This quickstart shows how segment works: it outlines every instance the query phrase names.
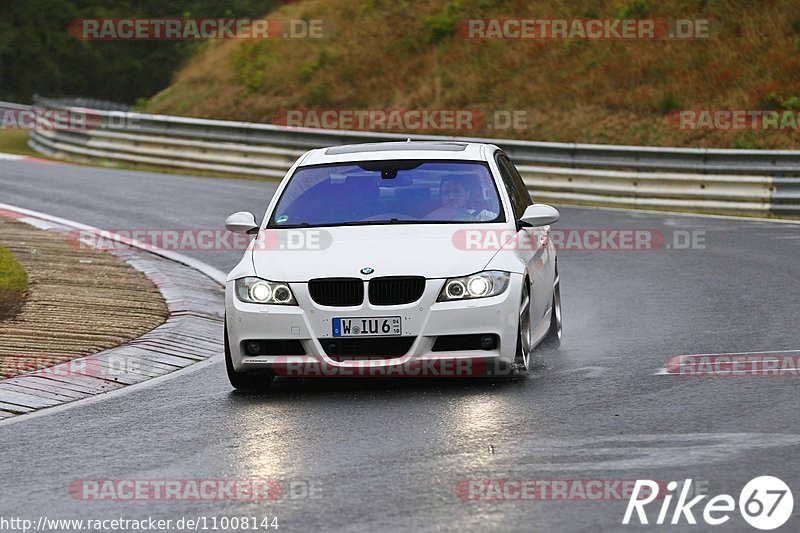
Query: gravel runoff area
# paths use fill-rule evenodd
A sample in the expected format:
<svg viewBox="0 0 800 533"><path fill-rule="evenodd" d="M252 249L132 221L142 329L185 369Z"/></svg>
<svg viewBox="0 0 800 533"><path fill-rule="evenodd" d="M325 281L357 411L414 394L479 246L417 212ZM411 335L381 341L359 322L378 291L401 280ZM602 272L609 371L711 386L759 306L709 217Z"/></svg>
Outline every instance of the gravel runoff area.
<svg viewBox="0 0 800 533"><path fill-rule="evenodd" d="M44 230L10 218L0 217L0 246L8 248L28 273L29 288L27 297L17 315L0 321L0 378L7 378L86 356L119 345L136 338L164 323L168 315L168 309L162 294L153 282L122 259L110 253L83 246L68 233Z"/></svg>
<svg viewBox="0 0 800 533"><path fill-rule="evenodd" d="M31 229L47 230L44 235L34 230L35 239L17 237L18 245L24 242L30 255L47 254L46 260L37 257L45 285L61 286L60 290L51 289L42 300L49 308L34 319L40 321L48 320L47 325L53 331L41 329L39 322L22 327L17 316L17 327L8 329L24 349L36 345L36 350L12 351L15 376L0 380L0 423L11 422L17 416L138 385L199 363L222 357L224 273L181 254L142 247L123 238L114 238L115 246L103 246L103 253L89 248L94 240L87 237L100 229L0 203L0 218L0 229L20 231ZM3 361L2 354L9 352L0 320L0 363L8 367L11 356ZM80 339L95 352L65 360L60 358L76 355ZM93 275L76 275L78 264L94 268ZM59 244L66 243L67 249L53 248L46 235L56 238ZM71 311L66 313L53 311L61 303ZM146 316L156 325L151 330L144 326ZM112 326L129 325L127 333ZM63 264L70 266L67 272L56 270ZM31 275L31 288L40 279ZM135 316L141 317L138 325L130 320ZM134 279L117 280L124 274ZM21 222L33 228L18 227ZM114 347L101 349L108 342ZM151 298L154 286L158 294Z"/></svg>

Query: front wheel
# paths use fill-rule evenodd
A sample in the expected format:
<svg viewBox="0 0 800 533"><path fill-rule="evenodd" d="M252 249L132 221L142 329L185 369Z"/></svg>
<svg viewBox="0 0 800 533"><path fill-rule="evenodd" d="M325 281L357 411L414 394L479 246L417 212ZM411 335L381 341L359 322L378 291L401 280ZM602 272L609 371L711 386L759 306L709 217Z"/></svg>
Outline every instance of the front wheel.
<svg viewBox="0 0 800 533"><path fill-rule="evenodd" d="M224 328L225 360L228 379L233 387L238 390L245 392L262 392L268 390L274 379L274 372L264 370L245 372L237 372L233 367L226 322Z"/></svg>

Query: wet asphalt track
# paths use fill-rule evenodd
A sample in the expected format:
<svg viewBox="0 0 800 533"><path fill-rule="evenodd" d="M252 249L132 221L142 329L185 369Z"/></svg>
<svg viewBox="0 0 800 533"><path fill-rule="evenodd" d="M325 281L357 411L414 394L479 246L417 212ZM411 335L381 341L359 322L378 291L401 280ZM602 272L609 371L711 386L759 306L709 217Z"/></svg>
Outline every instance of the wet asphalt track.
<svg viewBox="0 0 800 533"><path fill-rule="evenodd" d="M796 506L785 531L796 531L800 522L800 377L694 378L657 375L669 355L800 349L800 233L797 225L564 207L559 228L659 229L670 241L674 231L705 231L705 250L562 252L559 259L565 315L565 340L558 354L545 354L546 366L522 382L315 381L293 386L280 382L268 396L242 396L231 391L221 362L124 395L0 427L0 516L67 518L172 518L207 516L278 516L281 531L620 531L622 518L627 501L461 501L455 490L460 480L490 478L565 480L693 479L705 483L712 494L731 493L736 499L745 482L758 475L778 475L794 489ZM0 162L0 201L105 228L218 228L230 212L249 209L261 217L275 185L267 183L188 177L25 162ZM139 501L135 502L82 501L69 496L69 483L82 479L209 479L259 477L313 484L320 497L260 502ZM239 252L183 252L225 271L238 261ZM720 531L754 531L735 513ZM705 531L682 522L680 527L652 529Z"/></svg>

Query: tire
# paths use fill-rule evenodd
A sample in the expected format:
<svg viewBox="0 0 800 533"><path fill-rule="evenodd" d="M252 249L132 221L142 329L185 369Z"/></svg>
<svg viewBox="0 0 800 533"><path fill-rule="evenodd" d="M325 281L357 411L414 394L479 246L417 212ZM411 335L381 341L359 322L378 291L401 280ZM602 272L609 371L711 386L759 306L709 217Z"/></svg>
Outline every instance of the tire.
<svg viewBox="0 0 800 533"><path fill-rule="evenodd" d="M541 348L549 351L556 350L560 347L563 334L563 319L561 298L560 289L560 280L556 269L556 280L554 286L551 317L548 332L540 345Z"/></svg>
<svg viewBox="0 0 800 533"><path fill-rule="evenodd" d="M232 386L239 391L248 392L263 392L269 389L274 379L274 372L265 370L245 372L237 372L233 367L229 343L227 328L227 323L225 323L224 331L225 357L227 376Z"/></svg>
<svg viewBox="0 0 800 533"><path fill-rule="evenodd" d="M556 270L556 282L554 288L550 326L548 333L548 339L551 346L555 348L560 346L563 334L563 319L561 298L560 289L560 281Z"/></svg>
<svg viewBox="0 0 800 533"><path fill-rule="evenodd" d="M530 360L532 349L532 336L530 318L530 284L527 276L523 283L519 313L515 361L515 365L517 373L527 373L530 368Z"/></svg>

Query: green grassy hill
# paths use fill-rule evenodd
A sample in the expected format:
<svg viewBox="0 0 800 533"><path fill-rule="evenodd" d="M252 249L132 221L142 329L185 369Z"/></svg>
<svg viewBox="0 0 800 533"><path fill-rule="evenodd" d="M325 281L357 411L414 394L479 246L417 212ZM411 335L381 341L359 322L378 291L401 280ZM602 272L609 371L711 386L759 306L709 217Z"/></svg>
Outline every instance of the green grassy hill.
<svg viewBox="0 0 800 533"><path fill-rule="evenodd" d="M178 73L171 86L150 99L146 111L200 117L269 122L283 109L478 109L491 113L495 110L525 110L529 121L524 130L498 132L477 131L464 134L555 141L676 146L707 146L743 148L800 147L797 131L684 131L670 127L665 115L677 109L772 109L800 111L800 2L775 0L556 0L532 2L495 0L414 0L304 0L287 5L267 16L283 19L323 19L324 39L311 39L211 42ZM556 40L467 40L456 34L454 27L460 19L489 17L530 18L626 18L713 19L719 25L710 38L684 41Z"/></svg>

